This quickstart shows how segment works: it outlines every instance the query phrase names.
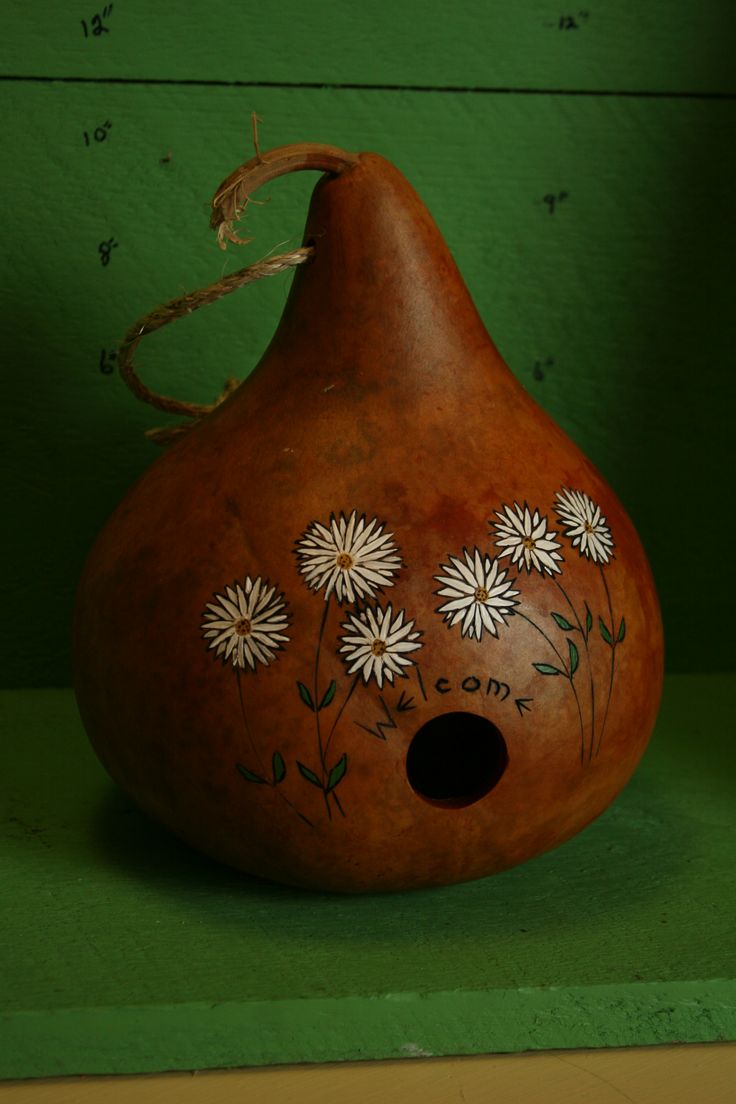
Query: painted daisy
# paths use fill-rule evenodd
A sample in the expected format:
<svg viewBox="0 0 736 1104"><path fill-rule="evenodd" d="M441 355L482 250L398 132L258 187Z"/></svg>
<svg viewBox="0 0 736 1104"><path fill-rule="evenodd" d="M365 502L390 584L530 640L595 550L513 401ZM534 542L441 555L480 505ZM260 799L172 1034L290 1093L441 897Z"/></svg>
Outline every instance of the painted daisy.
<svg viewBox="0 0 736 1104"><path fill-rule="evenodd" d="M514 613L513 607L519 603L514 599L519 593L512 585L516 580L508 579L506 570L499 567L498 559L493 559L475 547L472 553L463 548L464 560L449 555L449 564L439 565L444 574L434 577L443 585L435 594L450 599L435 610L452 626L461 621L461 635L481 640L484 629L492 635L497 637L497 625L506 623L506 618Z"/></svg>
<svg viewBox="0 0 736 1104"><path fill-rule="evenodd" d="M610 529L600 509L585 492L564 488L555 495L556 507L560 522L565 528L565 535L571 539L573 547L578 547L579 553L600 564L607 564L612 557L614 545Z"/></svg>
<svg viewBox="0 0 736 1104"><path fill-rule="evenodd" d="M517 564L520 569L525 568L529 574L534 568L541 573L552 575L561 571L557 563L564 559L558 550L561 546L560 542L555 540L556 532L548 528L547 519L536 508L532 514L526 502L522 507L514 501L513 506L503 506L501 511L496 511L495 515L500 521L489 523L497 536L496 545L503 550L499 553L499 559L510 556L512 564Z"/></svg>
<svg viewBox="0 0 736 1104"><path fill-rule="evenodd" d="M375 597L377 589L393 585L393 577L401 566L401 559L392 534L384 532L384 527L375 517L369 522L354 509L348 518L341 512L338 519L332 514L328 527L316 522L312 523L297 542L296 549L300 571L311 590L324 588L326 601L334 591L338 603Z"/></svg>
<svg viewBox="0 0 736 1104"><path fill-rule="evenodd" d="M259 576L254 579L247 575L242 585L238 581L224 588L224 593L214 595L215 601L207 604L202 627L204 638L209 641L208 646L226 663L230 659L234 668L255 670L257 661L266 666L276 658L276 654L289 639L285 632L288 625L284 596Z"/></svg>
<svg viewBox="0 0 736 1104"><path fill-rule="evenodd" d="M415 621L405 621L405 612L402 608L395 617L390 604L384 610L380 606L368 608L356 615L349 615L348 621L343 624L344 634L341 638L342 646L339 650L344 656L349 675L359 671L365 683L374 677L380 689L383 685L384 676L393 685L394 676L406 677L404 669L416 662L407 655L423 646L419 639L421 632L414 629Z"/></svg>

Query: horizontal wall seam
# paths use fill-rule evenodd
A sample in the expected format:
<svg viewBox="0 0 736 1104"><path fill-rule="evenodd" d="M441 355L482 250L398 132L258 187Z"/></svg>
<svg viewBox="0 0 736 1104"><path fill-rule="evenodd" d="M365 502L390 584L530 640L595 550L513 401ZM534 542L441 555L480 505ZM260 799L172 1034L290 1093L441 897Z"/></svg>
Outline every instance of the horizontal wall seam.
<svg viewBox="0 0 736 1104"><path fill-rule="evenodd" d="M558 96L722 100L736 100L736 92L714 91L688 91L633 89L578 89L476 86L438 86L360 83L258 81L202 79L58 76L2 74L0 78L2 82L62 83L77 84L162 85L178 86L295 89L378 91L447 94L506 95L531 96L535 95Z"/></svg>

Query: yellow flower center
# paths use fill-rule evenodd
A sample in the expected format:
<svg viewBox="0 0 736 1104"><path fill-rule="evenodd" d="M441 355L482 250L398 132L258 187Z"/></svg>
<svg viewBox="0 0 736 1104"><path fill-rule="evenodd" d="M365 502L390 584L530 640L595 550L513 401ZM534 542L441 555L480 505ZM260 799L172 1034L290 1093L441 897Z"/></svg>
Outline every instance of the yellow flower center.
<svg viewBox="0 0 736 1104"><path fill-rule="evenodd" d="M535 546L535 540L528 536L523 539L523 547L528 550L532 550Z"/></svg>
<svg viewBox="0 0 736 1104"><path fill-rule="evenodd" d="M346 552L341 552L336 559L336 565L341 569L345 571L349 570L353 565L354 562L352 557Z"/></svg>
<svg viewBox="0 0 736 1104"><path fill-rule="evenodd" d="M251 630L251 621L244 617L238 620L233 626L235 633L239 636L244 637L250 634Z"/></svg>
<svg viewBox="0 0 736 1104"><path fill-rule="evenodd" d="M594 531L593 527L589 521L584 522L584 528L586 533L590 534L594 532Z"/></svg>
<svg viewBox="0 0 736 1104"><path fill-rule="evenodd" d="M371 652L374 656L379 657L383 655L387 650L387 646L386 642L376 637L371 644Z"/></svg>
<svg viewBox="0 0 736 1104"><path fill-rule="evenodd" d="M484 586L480 586L476 588L474 593L474 597L477 602L484 603L487 601L489 596L488 591Z"/></svg>

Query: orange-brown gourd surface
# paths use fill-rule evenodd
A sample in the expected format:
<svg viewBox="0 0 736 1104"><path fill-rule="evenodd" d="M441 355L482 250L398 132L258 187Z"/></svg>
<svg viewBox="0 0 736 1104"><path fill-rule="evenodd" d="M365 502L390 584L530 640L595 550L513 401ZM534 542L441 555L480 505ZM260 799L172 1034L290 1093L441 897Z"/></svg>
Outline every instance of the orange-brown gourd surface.
<svg viewBox="0 0 736 1104"><path fill-rule="evenodd" d="M516 381L490 340L441 234L413 189L391 163L364 153L340 173L324 176L316 186L304 236L315 256L298 271L278 330L260 364L231 397L154 462L121 503L92 550L79 589L75 627L76 692L85 727L108 772L150 813L197 848L246 871L290 884L348 892L403 889L461 881L500 871L563 842L600 814L623 788L644 751L658 708L662 676L662 628L650 570L633 526L602 476Z"/></svg>

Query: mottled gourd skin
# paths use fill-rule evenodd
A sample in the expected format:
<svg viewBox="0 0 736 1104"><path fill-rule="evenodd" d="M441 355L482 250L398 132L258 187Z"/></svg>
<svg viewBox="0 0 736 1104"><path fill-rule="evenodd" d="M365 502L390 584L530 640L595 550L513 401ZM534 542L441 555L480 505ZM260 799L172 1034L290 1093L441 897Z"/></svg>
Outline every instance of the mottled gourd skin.
<svg viewBox="0 0 736 1104"><path fill-rule="evenodd" d="M520 863L568 839L603 811L631 777L651 733L662 689L662 637L658 604L647 561L631 522L603 477L514 379L488 336L444 241L418 196L397 170L377 155L364 154L341 174L321 178L313 195L304 241L317 243L314 258L297 272L278 330L258 367L225 403L155 461L118 507L91 552L79 589L75 626L76 693L91 743L113 778L149 813L197 848L244 871L295 885L347 892L407 889L478 878Z"/></svg>

